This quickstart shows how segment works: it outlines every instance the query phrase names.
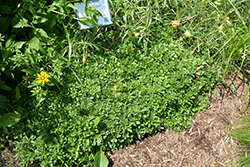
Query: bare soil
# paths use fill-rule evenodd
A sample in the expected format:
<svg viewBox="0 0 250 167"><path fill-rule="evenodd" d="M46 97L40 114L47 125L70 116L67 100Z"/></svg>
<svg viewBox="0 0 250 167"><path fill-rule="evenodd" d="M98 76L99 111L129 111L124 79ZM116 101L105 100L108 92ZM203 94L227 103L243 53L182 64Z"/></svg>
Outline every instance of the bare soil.
<svg viewBox="0 0 250 167"><path fill-rule="evenodd" d="M239 115L245 112L249 103L248 97L243 101L243 97L249 85L244 80L239 77L235 77L233 82L228 79L228 85L236 85L237 92L230 89L226 86L217 86L211 95L207 95L209 98L211 103L209 108L200 113L197 113L193 120L193 126L190 126L182 132L176 132L170 129L166 129L163 131L149 136L140 141L134 141L136 142L120 150L116 150L112 153L108 151L106 154L110 161L110 166L114 167L182 167L208 166L215 167L220 166L225 167L238 166L236 161L238 157L242 157L243 156L240 149L239 150L240 143L234 140L232 137L228 136L226 132L231 132L233 128L242 124ZM9 167L13 167L18 166L17 161L12 157L12 153L7 149L0 151L0 167L6 166Z"/></svg>

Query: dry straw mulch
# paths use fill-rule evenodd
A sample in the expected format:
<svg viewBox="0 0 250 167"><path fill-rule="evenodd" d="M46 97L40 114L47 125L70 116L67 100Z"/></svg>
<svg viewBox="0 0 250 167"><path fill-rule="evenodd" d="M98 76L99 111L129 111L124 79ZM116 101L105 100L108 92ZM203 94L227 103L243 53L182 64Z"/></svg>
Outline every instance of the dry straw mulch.
<svg viewBox="0 0 250 167"><path fill-rule="evenodd" d="M216 166L237 166L236 160L240 151L238 147L240 143L239 143L225 133L225 132L229 132L240 123L239 113L244 111L247 108L248 100L242 100L248 86L245 81L238 77L237 77L234 82L237 87L237 92L233 93L227 86L217 86L211 95L206 95L210 98L211 106L199 114L198 112L193 120L193 126L190 126L181 133L168 129L138 141L122 149L113 152L112 155L109 151L107 154L111 162L109 166L118 167L176 167L207 166L211 167ZM232 81L228 80L228 84L232 85Z"/></svg>

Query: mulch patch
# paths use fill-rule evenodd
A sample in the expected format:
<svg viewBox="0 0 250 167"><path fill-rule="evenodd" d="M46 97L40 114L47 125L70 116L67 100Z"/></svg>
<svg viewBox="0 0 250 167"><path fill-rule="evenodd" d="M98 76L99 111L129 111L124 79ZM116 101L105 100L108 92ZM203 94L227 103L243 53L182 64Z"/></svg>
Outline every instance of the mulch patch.
<svg viewBox="0 0 250 167"><path fill-rule="evenodd" d="M187 129L180 133L169 129L157 133L134 143L122 149L113 151L115 152L106 152L110 160L110 166L117 167L162 167L209 166L235 166L237 158L242 155L239 155L240 150L237 146L241 144L225 133L225 131L229 132L240 123L239 113L244 111L248 105L248 100L242 100L249 85L245 81L238 77L233 81L237 88L237 92L233 92L227 87L217 86L211 96L207 95L210 100L210 107L200 113L197 113L193 120L193 126L189 126ZM232 80L228 80L229 85L233 84Z"/></svg>

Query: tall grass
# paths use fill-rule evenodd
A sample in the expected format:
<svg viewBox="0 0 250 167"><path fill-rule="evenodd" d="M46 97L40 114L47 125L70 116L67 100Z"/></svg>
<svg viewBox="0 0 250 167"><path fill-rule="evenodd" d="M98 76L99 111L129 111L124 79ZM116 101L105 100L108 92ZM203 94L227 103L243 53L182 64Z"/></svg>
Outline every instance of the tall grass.
<svg viewBox="0 0 250 167"><path fill-rule="evenodd" d="M241 119L242 119L242 125L234 130L230 135L242 143L242 146L241 146L243 150L241 151L245 152L245 157L243 157L239 159L240 165L240 167L248 167L250 163L250 120L249 109L247 115L243 115Z"/></svg>

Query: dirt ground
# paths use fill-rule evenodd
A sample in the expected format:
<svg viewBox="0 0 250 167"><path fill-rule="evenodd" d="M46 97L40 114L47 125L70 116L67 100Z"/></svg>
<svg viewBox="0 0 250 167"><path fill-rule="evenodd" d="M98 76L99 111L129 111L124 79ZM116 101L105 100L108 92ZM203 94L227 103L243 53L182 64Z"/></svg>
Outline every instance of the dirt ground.
<svg viewBox="0 0 250 167"><path fill-rule="evenodd" d="M211 103L209 108L200 113L197 113L193 121L193 126L189 126L187 129L180 133L169 129L163 131L147 137L140 141L134 141L136 142L122 149L114 151L111 155L110 151L106 153L110 161L110 167L187 167L204 166L215 167L219 166L226 167L237 166L236 161L237 157L242 156L238 147L241 144L228 136L225 132L230 132L234 127L239 126L241 122L239 117L240 113L245 113L248 105L248 96L243 102L242 100L247 89L248 85L245 81L238 77L236 77L234 83L237 88L237 92L233 92L226 86L217 86L211 95L207 95L209 98ZM11 167L18 166L16 160L12 157L12 153L7 150L0 150L0 167L6 166ZM232 81L228 81L229 86L233 84Z"/></svg>

